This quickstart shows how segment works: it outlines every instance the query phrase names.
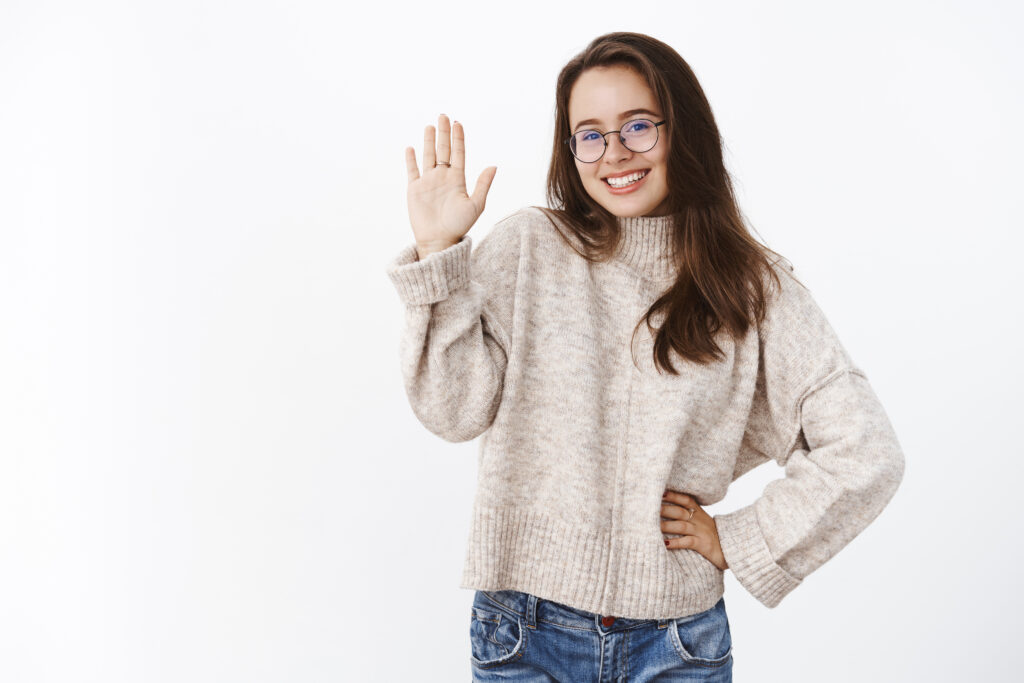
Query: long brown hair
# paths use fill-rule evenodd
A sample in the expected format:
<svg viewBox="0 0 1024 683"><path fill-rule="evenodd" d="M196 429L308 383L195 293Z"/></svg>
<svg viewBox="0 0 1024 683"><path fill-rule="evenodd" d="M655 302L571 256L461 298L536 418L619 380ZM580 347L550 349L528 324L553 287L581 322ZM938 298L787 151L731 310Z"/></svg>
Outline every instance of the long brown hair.
<svg viewBox="0 0 1024 683"><path fill-rule="evenodd" d="M634 328L633 336L645 320L653 336L655 330L650 320L664 313L665 318L654 339L654 362L673 374L679 374L670 361L670 348L687 360L704 364L725 356L713 337L723 327L737 339L745 334L754 318L760 324L766 312L768 276L780 287L779 278L770 265L768 253L783 257L755 240L746 227L735 198L732 183L723 162L722 141L705 94L691 68L671 46L649 36L631 32L612 32L598 37L564 66L557 79L554 145L547 180L547 201L552 208L540 207L556 225L565 224L584 249L579 249L559 229L559 234L583 257L593 262L606 260L613 255L620 238L617 217L593 200L584 189L572 155L564 141L570 130L568 106L571 89L580 75L590 67L629 66L645 79L658 101L669 124L663 138L670 146L667 157L668 211L675 221L674 250L679 260L677 281L654 302Z"/></svg>

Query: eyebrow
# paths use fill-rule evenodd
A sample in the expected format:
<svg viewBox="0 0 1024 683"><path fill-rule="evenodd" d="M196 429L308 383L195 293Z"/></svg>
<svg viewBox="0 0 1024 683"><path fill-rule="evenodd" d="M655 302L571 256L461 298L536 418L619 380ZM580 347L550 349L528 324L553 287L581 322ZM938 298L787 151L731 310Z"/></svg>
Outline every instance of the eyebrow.
<svg viewBox="0 0 1024 683"><path fill-rule="evenodd" d="M658 118L659 115L647 109L641 108L636 109L632 109L624 112L619 115L620 120L636 114L647 114ZM590 119L579 121L573 130L575 133L581 126L593 124L599 124L601 120L592 118Z"/></svg>

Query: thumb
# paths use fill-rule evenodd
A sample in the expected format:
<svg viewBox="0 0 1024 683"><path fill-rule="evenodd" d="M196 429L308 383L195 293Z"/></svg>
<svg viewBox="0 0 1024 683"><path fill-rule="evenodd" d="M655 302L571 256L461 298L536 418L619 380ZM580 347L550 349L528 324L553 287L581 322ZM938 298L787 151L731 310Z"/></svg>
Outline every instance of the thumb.
<svg viewBox="0 0 1024 683"><path fill-rule="evenodd" d="M486 197L496 172L496 167L491 166L485 169L479 177L476 183L471 199L476 206L480 207L481 213L485 204Z"/></svg>

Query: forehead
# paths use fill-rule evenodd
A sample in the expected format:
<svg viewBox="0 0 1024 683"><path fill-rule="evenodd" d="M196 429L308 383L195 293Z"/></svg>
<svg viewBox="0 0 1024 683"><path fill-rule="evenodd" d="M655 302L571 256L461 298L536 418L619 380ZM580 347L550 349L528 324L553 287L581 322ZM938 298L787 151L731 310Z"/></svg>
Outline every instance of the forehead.
<svg viewBox="0 0 1024 683"><path fill-rule="evenodd" d="M570 92L568 107L569 122L572 127L580 120L594 118L608 124L618 122L619 114L629 109L644 108L654 111L660 111L654 94L641 75L627 67L615 66L589 68L579 76Z"/></svg>

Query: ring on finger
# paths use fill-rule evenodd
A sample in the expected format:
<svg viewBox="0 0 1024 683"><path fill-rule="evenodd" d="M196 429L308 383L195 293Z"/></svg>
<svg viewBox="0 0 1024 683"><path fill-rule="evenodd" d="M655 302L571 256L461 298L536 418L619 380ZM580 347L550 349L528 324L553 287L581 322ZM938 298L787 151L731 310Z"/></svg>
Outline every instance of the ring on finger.
<svg viewBox="0 0 1024 683"><path fill-rule="evenodd" d="M686 521L688 521L692 520L692 518L695 512L695 508L691 508L690 510L690 514Z"/></svg>

